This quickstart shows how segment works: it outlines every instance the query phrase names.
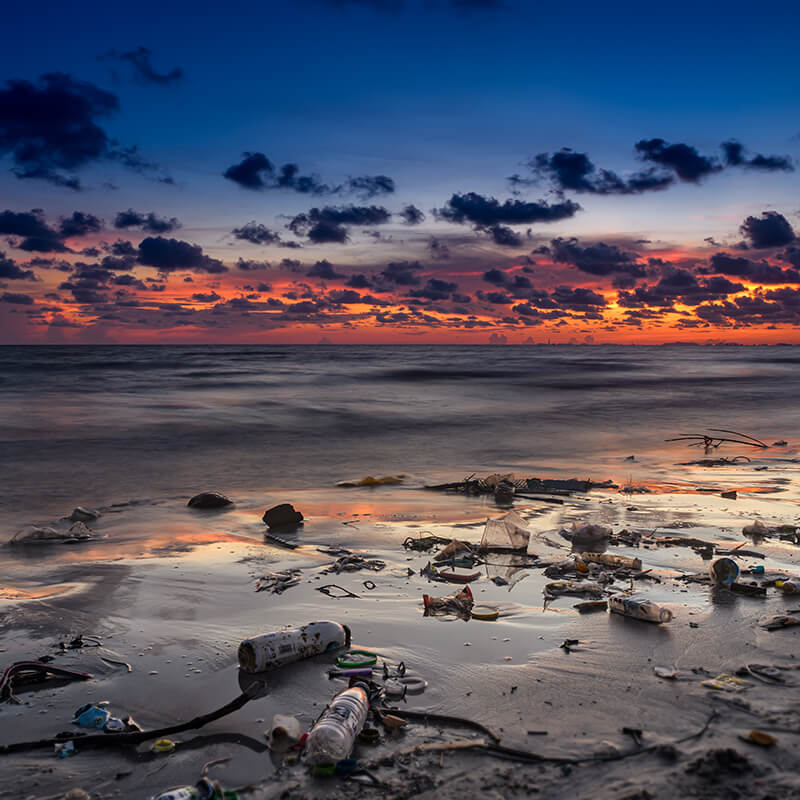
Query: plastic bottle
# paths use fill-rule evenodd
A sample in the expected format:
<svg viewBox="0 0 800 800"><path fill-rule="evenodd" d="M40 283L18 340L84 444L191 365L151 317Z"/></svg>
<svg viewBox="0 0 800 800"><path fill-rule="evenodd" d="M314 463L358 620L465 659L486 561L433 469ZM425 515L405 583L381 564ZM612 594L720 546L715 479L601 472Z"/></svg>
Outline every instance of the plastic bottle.
<svg viewBox="0 0 800 800"><path fill-rule="evenodd" d="M153 800L238 800L238 795L235 791L229 790L218 791L218 784L216 785L207 778L203 778L194 786L187 786L171 789L156 796Z"/></svg>
<svg viewBox="0 0 800 800"><path fill-rule="evenodd" d="M350 688L336 695L327 709L311 731L307 743L307 754L309 762L312 766L334 764L350 756L356 738L365 724L369 708L368 696L363 683L358 683Z"/></svg>
<svg viewBox="0 0 800 800"><path fill-rule="evenodd" d="M332 621L317 621L298 628L272 632L247 639L241 642L238 649L239 667L246 672L255 673L350 645L350 631L348 627Z"/></svg>
<svg viewBox="0 0 800 800"><path fill-rule="evenodd" d="M776 583L784 594L796 594L800 593L800 580L796 579L791 579L778 583Z"/></svg>
<svg viewBox="0 0 800 800"><path fill-rule="evenodd" d="M608 599L609 611L648 622L663 623L672 621L673 615L669 609L662 607L645 597L640 595L631 596L623 594L613 595Z"/></svg>
<svg viewBox="0 0 800 800"><path fill-rule="evenodd" d="M613 554L599 554L586 552L581 554L581 560L586 563L596 563L615 568L624 568L638 571L642 571L642 561L638 558L630 558L625 556Z"/></svg>

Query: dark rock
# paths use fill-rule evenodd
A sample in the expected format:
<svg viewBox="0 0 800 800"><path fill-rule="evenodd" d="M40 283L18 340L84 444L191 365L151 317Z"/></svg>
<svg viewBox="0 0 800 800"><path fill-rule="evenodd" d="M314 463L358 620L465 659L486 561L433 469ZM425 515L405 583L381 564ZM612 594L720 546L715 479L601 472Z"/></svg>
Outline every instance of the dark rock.
<svg viewBox="0 0 800 800"><path fill-rule="evenodd" d="M189 508L206 509L213 509L225 507L232 504L231 500L222 494L215 492L203 492L191 498L187 504Z"/></svg>
<svg viewBox="0 0 800 800"><path fill-rule="evenodd" d="M71 514L69 518L71 522L87 522L96 520L101 516L100 512L83 507L76 507Z"/></svg>
<svg viewBox="0 0 800 800"><path fill-rule="evenodd" d="M719 779L722 774L743 774L751 771L753 766L747 757L731 748L708 750L705 754L688 765L686 772L692 774L696 774L702 777Z"/></svg>
<svg viewBox="0 0 800 800"><path fill-rule="evenodd" d="M262 518L269 528L275 528L295 526L303 522L303 515L298 511L289 503L283 503L266 510Z"/></svg>

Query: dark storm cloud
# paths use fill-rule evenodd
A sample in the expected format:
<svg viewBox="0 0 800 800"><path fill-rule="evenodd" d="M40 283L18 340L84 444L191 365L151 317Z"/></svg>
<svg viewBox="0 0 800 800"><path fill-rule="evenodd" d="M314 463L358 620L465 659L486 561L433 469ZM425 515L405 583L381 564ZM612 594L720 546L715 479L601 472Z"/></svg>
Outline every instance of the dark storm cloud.
<svg viewBox="0 0 800 800"><path fill-rule="evenodd" d="M565 286L559 286L549 295L558 308L580 311L606 306L606 302L604 297L590 289L580 287L576 288Z"/></svg>
<svg viewBox="0 0 800 800"><path fill-rule="evenodd" d="M19 305L33 305L34 301L32 296L26 294L5 292L0 297L0 302Z"/></svg>
<svg viewBox="0 0 800 800"><path fill-rule="evenodd" d="M395 183L393 179L384 175L376 175L374 176L365 176L350 178L347 183L347 188L352 192L361 196L365 199L370 199L377 196L394 193L395 189Z"/></svg>
<svg viewBox="0 0 800 800"><path fill-rule="evenodd" d="M19 241L14 244L15 248L31 252L64 252L69 251L61 239L61 234L46 224L40 209L34 209L30 212L15 212L8 210L0 212L0 236L10 236L19 237Z"/></svg>
<svg viewBox="0 0 800 800"><path fill-rule="evenodd" d="M555 153L540 153L527 163L536 176L550 179L557 189L605 195L614 194L636 194L668 188L674 181L674 177L668 173L658 172L654 169L638 172L628 178L622 178L612 171L597 168L585 153L574 152L567 147ZM538 182L515 175L509 178L513 186L517 186Z"/></svg>
<svg viewBox="0 0 800 800"><path fill-rule="evenodd" d="M363 289L371 287L371 281L363 274L354 274L345 281L346 286L356 289Z"/></svg>
<svg viewBox="0 0 800 800"><path fill-rule="evenodd" d="M114 227L118 229L125 229L137 227L148 233L158 234L169 233L181 227L181 223L175 218L168 218L159 217L153 212L144 213L135 211L129 208L127 211L119 212L116 216L114 222Z"/></svg>
<svg viewBox="0 0 800 800"><path fill-rule="evenodd" d="M339 207L327 206L320 208L312 208L309 212L296 215L286 226L297 235L306 235L312 243L345 243L349 237L347 225L372 226L388 223L392 215L382 206L355 206L351 205Z"/></svg>
<svg viewBox="0 0 800 800"><path fill-rule="evenodd" d="M262 224L251 221L240 227L231 230L235 238L259 245L266 245L280 242L280 236Z"/></svg>
<svg viewBox="0 0 800 800"><path fill-rule="evenodd" d="M67 238L84 236L90 233L95 233L103 230L103 222L97 217L91 214L75 211L71 216L60 219L59 231L61 236L66 239Z"/></svg>
<svg viewBox="0 0 800 800"><path fill-rule="evenodd" d="M0 251L0 280L36 280L35 273L31 270L24 270L19 267L14 260L6 257L4 252Z"/></svg>
<svg viewBox="0 0 800 800"><path fill-rule="evenodd" d="M73 172L91 163L103 160L117 161L126 167L141 172L157 170L158 166L142 159L135 147L122 147L109 137L98 121L119 112L119 101L117 96L90 83L76 80L64 73L50 73L41 76L37 84L24 80L8 80L5 89L0 89L0 156L10 155L15 166L12 171L20 179L36 178L75 190L81 189L81 183ZM166 183L172 179L160 178Z"/></svg>
<svg viewBox="0 0 800 800"><path fill-rule="evenodd" d="M695 275L684 269L668 268L660 280L655 285L639 287L633 292L622 291L618 293L618 305L629 308L650 307L671 308L676 301L686 305L695 306L707 301L720 299L745 290L741 283L733 283L724 277L718 276L699 281Z"/></svg>
<svg viewBox="0 0 800 800"><path fill-rule="evenodd" d="M795 267L800 268L800 247L792 246L787 248L784 252L779 255L779 258L784 261L791 264Z"/></svg>
<svg viewBox="0 0 800 800"><path fill-rule="evenodd" d="M703 156L693 147L683 143L670 144L660 138L637 141L635 148L642 159L656 163L675 172L679 179L683 181L696 183L711 174L722 170L722 166L715 158Z"/></svg>
<svg viewBox="0 0 800 800"><path fill-rule="evenodd" d="M734 139L721 144L727 165L765 171L794 171L793 160L788 156L767 156L756 154L750 157L745 156L745 147Z"/></svg>
<svg viewBox="0 0 800 800"><path fill-rule="evenodd" d="M326 280L334 280L343 277L341 274L335 272L332 264L326 260L320 260L310 267L306 274L307 276Z"/></svg>
<svg viewBox="0 0 800 800"><path fill-rule="evenodd" d="M132 67L135 75L141 82L166 87L179 81L184 77L184 72L179 66L165 73L159 72L154 68L151 61L153 52L149 49L140 45L132 51L119 52L114 50L109 51L103 58L116 60L129 63Z"/></svg>
<svg viewBox="0 0 800 800"><path fill-rule="evenodd" d="M742 278L754 283L765 284L800 283L800 270L793 268L782 268L762 260L756 261L740 256L733 256L727 253L719 252L711 256L707 269L703 268L703 273L727 275Z"/></svg>
<svg viewBox="0 0 800 800"><path fill-rule="evenodd" d="M757 249L779 247L784 246L794 241L796 237L792 227L786 218L780 213L773 211L764 211L760 217L748 216L740 227L740 231L747 239L750 246Z"/></svg>
<svg viewBox="0 0 800 800"><path fill-rule="evenodd" d="M581 207L569 199L550 205L545 200L533 201L507 200L503 203L492 197L486 197L474 192L464 194L453 194L444 207L437 210L437 216L451 223L470 223L481 229L488 229L496 225L509 225L554 222L572 217Z"/></svg>
<svg viewBox="0 0 800 800"><path fill-rule="evenodd" d="M637 255L622 250L616 246L601 242L583 247L576 238L565 239L557 238L551 241L550 252L554 261L573 265L582 271L590 274L602 276L609 275L613 273L626 273L637 277L646 275L644 266L637 262Z"/></svg>
<svg viewBox="0 0 800 800"><path fill-rule="evenodd" d="M405 224L410 225L417 225L424 221L425 217L423 212L413 204L407 204L399 214Z"/></svg>
<svg viewBox="0 0 800 800"><path fill-rule="evenodd" d="M139 245L138 252L138 259L140 264L157 268L161 272L169 272L183 270L216 274L229 271L219 260L208 257L203 252L201 247L184 241L157 236L145 238Z"/></svg>

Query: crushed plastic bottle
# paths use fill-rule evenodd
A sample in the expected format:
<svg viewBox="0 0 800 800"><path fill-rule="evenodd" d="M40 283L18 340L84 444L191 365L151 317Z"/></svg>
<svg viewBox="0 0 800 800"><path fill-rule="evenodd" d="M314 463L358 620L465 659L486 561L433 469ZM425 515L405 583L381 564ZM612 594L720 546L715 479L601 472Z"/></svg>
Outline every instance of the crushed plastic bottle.
<svg viewBox="0 0 800 800"><path fill-rule="evenodd" d="M350 688L336 695L327 709L311 731L306 746L309 763L313 766L334 764L349 757L352 751L356 738L365 724L369 708L367 692L364 684L357 683Z"/></svg>
<svg viewBox="0 0 800 800"><path fill-rule="evenodd" d="M673 615L669 609L662 607L645 597L640 595L631 596L623 594L612 595L608 600L609 608L611 612L638 619L655 623L665 623L672 621Z"/></svg>
<svg viewBox="0 0 800 800"><path fill-rule="evenodd" d="M317 621L297 628L267 633L241 641L238 650L239 667L246 672L255 673L330 651L349 646L351 637L349 627L331 621Z"/></svg>

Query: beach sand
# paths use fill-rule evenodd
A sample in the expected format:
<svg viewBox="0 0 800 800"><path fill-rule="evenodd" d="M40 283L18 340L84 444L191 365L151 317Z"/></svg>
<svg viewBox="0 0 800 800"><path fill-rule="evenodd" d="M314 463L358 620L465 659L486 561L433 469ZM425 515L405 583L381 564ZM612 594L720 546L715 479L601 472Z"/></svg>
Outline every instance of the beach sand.
<svg viewBox="0 0 800 800"><path fill-rule="evenodd" d="M374 488L326 488L233 497L233 508L203 513L186 508L187 496L163 498L108 507L91 527L106 538L72 545L3 546L0 597L0 653L3 665L52 654L55 664L92 673L91 681L16 686L17 703L0 704L0 744L42 739L73 729L73 711L84 704L105 701L116 716L130 715L146 730L188 720L232 701L250 681L237 669L236 646L246 636L321 619L338 620L352 628L354 643L428 681L427 691L397 705L468 718L497 731L503 745L559 760L621 755L660 744L636 756L578 763L504 761L481 751L408 753L413 745L480 737L469 729L413 722L375 745L358 744L355 756L383 785L311 777L304 763L286 764L267 750L265 734L275 713L296 715L306 731L345 682L327 677L335 657L321 656L265 673L266 693L227 717L174 737L179 747L169 755L156 755L145 745L82 751L68 759L56 758L51 747L3 756L0 797L55 798L78 786L94 797L151 797L170 787L195 783L207 762L228 758L208 771L227 788L250 786L240 797L513 797L531 794L551 798L800 797L798 745L800 741L800 626L771 632L758 627L759 619L800 607L800 600L769 588L766 600L676 579L681 575L706 571L709 563L687 547L610 547L609 552L638 557L660 582L638 580L635 588L675 612L672 623L653 625L607 613L579 615L572 606L584 598L563 596L543 607L543 586L551 580L534 567L508 586L497 586L484 575L471 585L477 602L499 606L497 622L423 616L422 593L443 596L457 587L419 577L431 555L404 550L404 539L429 534L478 542L486 519L504 513L489 498L447 495L423 490L412 475L402 485ZM514 503L532 531L529 550L549 562L570 552L558 529L586 521L657 535L691 536L732 548L745 542L741 528L756 518L771 525L799 523L796 453L786 450L750 453L752 462L708 469L675 465L675 458L623 464L609 478L653 491L631 494L608 488L565 498L563 505L520 499ZM306 516L293 551L264 542L263 509L290 501ZM750 664L782 666L785 683L772 685L750 677L743 692L707 690L700 681ZM800 575L800 547L772 538L746 547L766 556L737 558L741 570L756 564ZM321 573L335 558L317 548L342 547L387 562L380 572ZM301 570L300 583L279 595L255 591L258 576L288 567ZM766 749L739 739L753 728L770 732L778 744ZM337 583L359 597L334 600L315 590L324 583ZM6 520L6 539L26 523L52 524L53 520ZM61 651L58 644L81 634L91 646ZM655 676L656 666L677 668L674 681ZM731 488L739 492L736 501L718 496ZM673 746L675 741L705 729L702 735ZM622 728L642 731L638 742ZM567 639L579 640L571 649L559 647Z"/></svg>

